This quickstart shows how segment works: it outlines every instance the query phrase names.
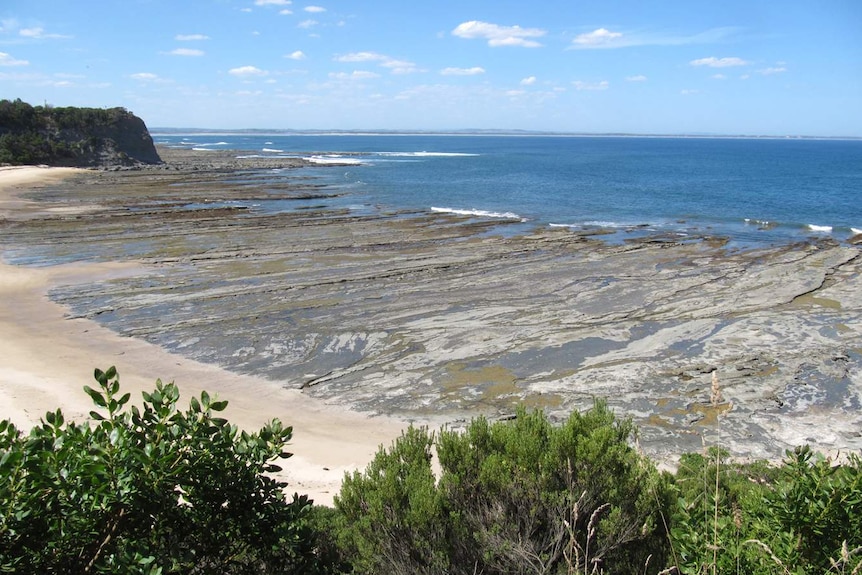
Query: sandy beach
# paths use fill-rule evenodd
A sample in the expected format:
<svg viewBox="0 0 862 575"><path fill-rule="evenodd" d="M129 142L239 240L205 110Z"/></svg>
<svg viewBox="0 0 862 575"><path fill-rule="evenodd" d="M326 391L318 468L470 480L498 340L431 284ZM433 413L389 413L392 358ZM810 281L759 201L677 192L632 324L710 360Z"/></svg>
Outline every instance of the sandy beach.
<svg viewBox="0 0 862 575"><path fill-rule="evenodd" d="M123 337L87 319L70 319L65 308L49 300L46 294L51 287L119 277L139 272L140 264L124 262L71 264L36 268L0 264L0 417L9 419L26 430L48 411L60 407L69 419L83 420L93 406L81 387L94 384L93 369L117 366L123 388L140 401L140 390L151 390L157 378L178 383L181 393L181 404L204 390L230 402L224 416L243 429L255 430L274 417L295 428L290 450L295 454L284 466L289 491L309 494L317 503L330 505L345 472L364 467L381 444L390 444L405 424L383 417L372 418L334 406L255 377L235 374L172 354L155 345L133 338ZM80 172L74 169L25 167L0 170L0 217L25 218L54 209L19 197L22 191Z"/></svg>

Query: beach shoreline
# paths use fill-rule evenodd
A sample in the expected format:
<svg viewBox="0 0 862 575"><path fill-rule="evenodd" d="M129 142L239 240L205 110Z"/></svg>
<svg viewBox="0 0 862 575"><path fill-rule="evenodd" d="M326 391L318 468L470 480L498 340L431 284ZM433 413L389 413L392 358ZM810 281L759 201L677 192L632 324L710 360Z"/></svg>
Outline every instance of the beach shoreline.
<svg viewBox="0 0 862 575"><path fill-rule="evenodd" d="M142 391L152 391L156 379L176 382L181 392L180 408L203 390L230 402L224 416L242 429L255 431L274 417L295 429L288 450L294 454L283 466L288 491L308 495L318 503L328 505L339 489L344 473L364 468L381 444L390 444L405 426L402 422L382 417L371 417L331 405L257 377L237 374L173 354L153 344L120 335L89 319L68 318L68 310L46 297L51 287L109 279L142 272L140 262L91 262L54 265L34 268L0 262L0 393L0 405L4 406L1 416L25 430L38 423L47 411L62 408L67 420L83 421L94 406L82 389L84 385L94 386L93 370L117 366L122 387L139 403ZM0 170L0 217L30 217L51 212L36 203L19 196L35 187L87 172L73 169L28 167Z"/></svg>

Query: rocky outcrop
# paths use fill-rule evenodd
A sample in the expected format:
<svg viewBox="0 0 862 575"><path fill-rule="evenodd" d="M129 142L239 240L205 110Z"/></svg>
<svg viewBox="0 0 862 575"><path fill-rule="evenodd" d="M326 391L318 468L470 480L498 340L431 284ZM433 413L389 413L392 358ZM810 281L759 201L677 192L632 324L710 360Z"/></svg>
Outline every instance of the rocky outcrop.
<svg viewBox="0 0 862 575"><path fill-rule="evenodd" d="M159 164L161 160L156 150L152 139L143 120L128 111L119 108L107 111L112 113L111 122L88 129L68 129L59 131L58 138L72 146L79 145L79 150L74 159L76 166L99 166L147 164ZM87 145L80 145L86 141Z"/></svg>
<svg viewBox="0 0 862 575"><path fill-rule="evenodd" d="M102 109L69 107L59 108L37 106L33 107L19 100L12 102L4 100L0 102L0 163L15 164L45 164L54 166L87 167L127 166L162 163L144 121L123 108Z"/></svg>

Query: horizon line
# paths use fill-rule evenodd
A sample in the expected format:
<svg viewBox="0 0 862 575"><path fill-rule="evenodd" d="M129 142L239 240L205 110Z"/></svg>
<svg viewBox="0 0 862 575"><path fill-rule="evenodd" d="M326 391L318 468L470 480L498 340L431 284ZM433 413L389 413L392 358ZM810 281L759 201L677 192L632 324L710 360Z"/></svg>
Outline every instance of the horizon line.
<svg viewBox="0 0 862 575"><path fill-rule="evenodd" d="M185 133L194 134L237 134L284 135L288 134L305 135L410 135L443 136L451 135L480 136L484 135L505 136L587 137L680 138L772 139L841 140L862 140L862 136L851 136L792 134L734 134L686 132L674 133L603 132L580 132L515 129L478 129L474 128L456 129L301 129L279 128L204 128L159 126L148 129L151 135L181 135Z"/></svg>

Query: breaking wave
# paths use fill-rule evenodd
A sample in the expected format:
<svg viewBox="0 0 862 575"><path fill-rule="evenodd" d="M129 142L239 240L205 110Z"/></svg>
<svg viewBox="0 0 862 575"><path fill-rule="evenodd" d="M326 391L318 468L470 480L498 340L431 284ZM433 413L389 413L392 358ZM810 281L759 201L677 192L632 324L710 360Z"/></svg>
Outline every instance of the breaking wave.
<svg viewBox="0 0 862 575"><path fill-rule="evenodd" d="M432 212L481 217L485 217L505 219L512 219L524 222L526 219L515 213L511 212L498 212L474 209L462 209L438 207L433 206L430 208Z"/></svg>

